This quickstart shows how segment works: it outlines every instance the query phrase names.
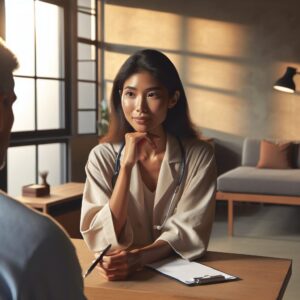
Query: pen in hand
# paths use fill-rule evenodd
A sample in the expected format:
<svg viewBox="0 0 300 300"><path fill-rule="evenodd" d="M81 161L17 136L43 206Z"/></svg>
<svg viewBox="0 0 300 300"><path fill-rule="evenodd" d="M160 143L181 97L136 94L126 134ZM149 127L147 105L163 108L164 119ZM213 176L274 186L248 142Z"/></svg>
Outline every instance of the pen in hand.
<svg viewBox="0 0 300 300"><path fill-rule="evenodd" d="M92 263L86 272L83 276L83 278L86 278L93 270L102 259L111 247L113 245L109 244L101 253Z"/></svg>

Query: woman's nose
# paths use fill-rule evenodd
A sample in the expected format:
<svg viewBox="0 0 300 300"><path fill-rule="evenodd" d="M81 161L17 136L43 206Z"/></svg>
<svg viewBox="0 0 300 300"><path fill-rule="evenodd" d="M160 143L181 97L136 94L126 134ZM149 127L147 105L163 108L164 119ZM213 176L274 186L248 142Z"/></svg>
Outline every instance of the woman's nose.
<svg viewBox="0 0 300 300"><path fill-rule="evenodd" d="M139 112L146 112L147 110L147 105L145 97L142 95L141 95L137 97L136 106L136 111Z"/></svg>

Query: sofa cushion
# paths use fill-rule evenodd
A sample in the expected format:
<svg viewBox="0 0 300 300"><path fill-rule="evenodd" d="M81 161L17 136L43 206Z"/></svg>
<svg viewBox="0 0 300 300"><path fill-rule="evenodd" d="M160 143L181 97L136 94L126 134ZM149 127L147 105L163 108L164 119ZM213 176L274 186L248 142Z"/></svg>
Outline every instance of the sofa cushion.
<svg viewBox="0 0 300 300"><path fill-rule="evenodd" d="M243 142L242 157L241 165L244 166L256 166L259 160L260 152L260 141L262 140L255 138L245 138ZM298 168L300 168L300 142L298 141L299 142L294 142L294 147L292 157L292 163L293 167Z"/></svg>
<svg viewBox="0 0 300 300"><path fill-rule="evenodd" d="M292 164L293 145L291 142L277 143L265 140L261 140L260 145L260 157L257 166L258 168L281 169L292 169Z"/></svg>
<svg viewBox="0 0 300 300"><path fill-rule="evenodd" d="M238 167L219 176L217 182L217 187L218 191L229 192L243 193L264 194L277 195L300 196L300 169L284 169L280 170L274 169L259 169L255 167L241 166L243 167Z"/></svg>
<svg viewBox="0 0 300 300"><path fill-rule="evenodd" d="M242 158L242 166L256 166L258 162L260 153L260 141L259 139L249 138L245 138L243 143Z"/></svg>

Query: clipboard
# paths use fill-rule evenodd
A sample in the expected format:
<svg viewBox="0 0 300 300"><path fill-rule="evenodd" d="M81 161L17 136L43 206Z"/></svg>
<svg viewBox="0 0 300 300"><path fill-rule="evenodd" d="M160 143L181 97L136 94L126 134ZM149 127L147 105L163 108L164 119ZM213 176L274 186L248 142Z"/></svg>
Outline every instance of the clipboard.
<svg viewBox="0 0 300 300"><path fill-rule="evenodd" d="M147 265L147 267L151 268L167 276L177 280L189 286L194 286L199 285L216 283L230 281L235 280L240 278L228 274L207 266L196 262L192 262L185 260L181 258L176 258L172 257L174 258L169 258Z"/></svg>

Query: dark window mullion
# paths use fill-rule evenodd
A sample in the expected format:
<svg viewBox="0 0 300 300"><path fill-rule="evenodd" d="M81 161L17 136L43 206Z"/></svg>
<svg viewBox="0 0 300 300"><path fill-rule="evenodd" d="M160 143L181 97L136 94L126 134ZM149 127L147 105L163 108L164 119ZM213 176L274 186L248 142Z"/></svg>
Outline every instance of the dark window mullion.
<svg viewBox="0 0 300 300"><path fill-rule="evenodd" d="M96 75L95 94L95 102L96 114L95 131L97 135L98 133L98 119L99 113L98 115L99 110L98 107L99 85L98 87L99 79L99 70L98 72L99 65L99 61L98 48L97 46L95 47L96 69ZM98 25L99 18L98 9L98 1L93 0L95 1L95 14L96 12L95 19L95 27L96 25L95 32L95 36L96 46L99 38ZM102 91L100 94L100 100L101 102L103 98L102 95Z"/></svg>
<svg viewBox="0 0 300 300"><path fill-rule="evenodd" d="M63 2L67 2L65 0L61 1L63 0L38 0L40 1L55 5L57 6L64 7L66 6L66 3Z"/></svg>
<svg viewBox="0 0 300 300"><path fill-rule="evenodd" d="M96 17L96 12L92 12L92 9L87 7L79 6L77 8L77 13L85 14L87 15ZM84 8L87 8L87 10L84 10ZM88 10L90 11L87 11Z"/></svg>
<svg viewBox="0 0 300 300"><path fill-rule="evenodd" d="M69 131L65 129L56 129L54 130L33 131L23 132L18 132L12 133L11 138L10 146L12 146L19 141L21 142L25 140L26 141L31 141L34 143L39 141L44 140L55 138L60 138L60 137L64 138L69 135Z"/></svg>
<svg viewBox="0 0 300 300"><path fill-rule="evenodd" d="M78 79L78 82L91 83L96 83L94 84L98 83L94 80L82 79Z"/></svg>
<svg viewBox="0 0 300 300"><path fill-rule="evenodd" d="M96 62L97 65L97 59L78 59L77 62Z"/></svg>
<svg viewBox="0 0 300 300"><path fill-rule="evenodd" d="M95 125L95 131L92 133L79 133L79 122L77 128L77 133L81 135L86 135L93 134L97 133L98 110L98 105L99 89L98 91L99 79L98 70L99 66L98 43L98 1L94 0L95 8L95 13L90 13L85 11L79 10L85 7L77 6L77 19L79 14L80 13L85 14L91 17L95 18L95 38L94 40L78 36L78 31L77 34L77 48L79 44L87 45L95 47L95 59L78 59L77 55L77 67L80 62L90 62L95 63L95 80L85 79L81 79L77 76L77 92L79 87L79 83L88 83L95 84L95 96L94 98L95 108L93 109L77 108L77 118L79 118L79 112L92 112L96 114ZM79 98L77 103L79 106Z"/></svg>
<svg viewBox="0 0 300 300"><path fill-rule="evenodd" d="M37 111L37 52L37 44L36 21L36 1L34 1L34 8L33 6L34 12L34 91L34 101L35 105L34 106L35 112L34 117L35 115L35 131L39 130L38 129L37 118L38 120Z"/></svg>
<svg viewBox="0 0 300 300"><path fill-rule="evenodd" d="M14 75L14 77L19 78L33 79L38 80L36 79L48 80L63 81L65 81L65 78L59 77L56 78L54 77L37 76L33 76L21 75L17 74L19 75Z"/></svg>
<svg viewBox="0 0 300 300"><path fill-rule="evenodd" d="M97 40L93 40L86 38L81 37L77 37L77 43L81 43L86 44L97 46Z"/></svg>
<svg viewBox="0 0 300 300"><path fill-rule="evenodd" d="M39 171L39 148L37 143L35 146L35 156L36 164L35 177L36 183L38 183L39 173L38 175Z"/></svg>
<svg viewBox="0 0 300 300"><path fill-rule="evenodd" d="M86 108L79 108L78 111L92 112L94 112L98 109L94 108L96 109Z"/></svg>
<svg viewBox="0 0 300 300"><path fill-rule="evenodd" d="M68 24L70 24L70 16L68 12L70 11L69 2L68 4L64 4L63 8L64 14L63 12L64 20L64 96L65 94L64 105L65 127L64 129L69 135L71 131L71 93L70 89L71 85L71 77L72 75L70 71L71 69L71 51L71 42L70 40L71 32L70 28ZM68 169L66 169L67 175L68 177Z"/></svg>
<svg viewBox="0 0 300 300"><path fill-rule="evenodd" d="M59 143L66 143L69 139L71 137L67 136L63 136L59 137L56 137L44 139L38 140L32 141L34 140L19 140L11 144L12 147L35 145L41 145Z"/></svg>

